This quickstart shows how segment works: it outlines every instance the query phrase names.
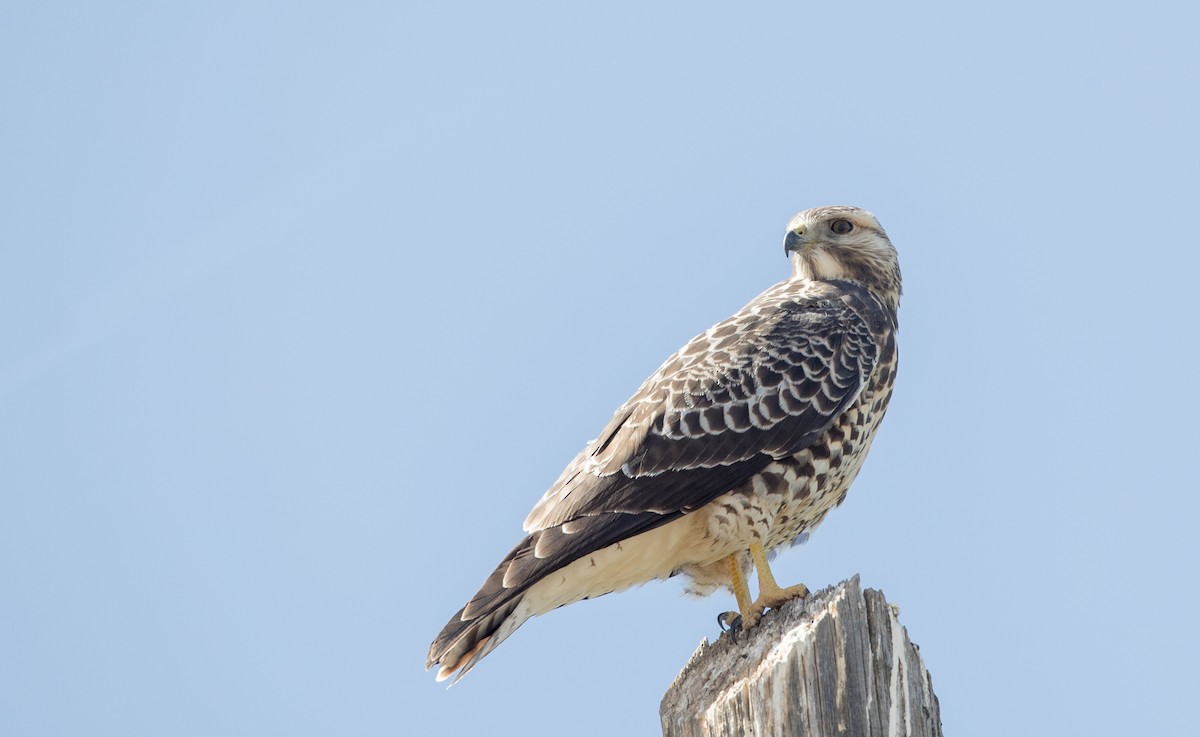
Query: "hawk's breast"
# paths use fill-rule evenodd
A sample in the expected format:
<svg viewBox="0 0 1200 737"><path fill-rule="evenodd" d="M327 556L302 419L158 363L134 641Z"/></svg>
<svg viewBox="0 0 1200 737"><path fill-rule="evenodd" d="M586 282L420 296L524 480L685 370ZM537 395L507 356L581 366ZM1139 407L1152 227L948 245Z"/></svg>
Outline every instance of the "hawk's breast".
<svg viewBox="0 0 1200 737"><path fill-rule="evenodd" d="M774 461L743 484L711 502L703 512L707 514L708 547L718 557L746 550L749 541L760 540L768 550L791 544L804 532L817 526L831 509L841 503L862 466L892 394L897 354L894 330L885 328L878 337L881 355L870 380L858 397L815 442L789 457Z"/></svg>

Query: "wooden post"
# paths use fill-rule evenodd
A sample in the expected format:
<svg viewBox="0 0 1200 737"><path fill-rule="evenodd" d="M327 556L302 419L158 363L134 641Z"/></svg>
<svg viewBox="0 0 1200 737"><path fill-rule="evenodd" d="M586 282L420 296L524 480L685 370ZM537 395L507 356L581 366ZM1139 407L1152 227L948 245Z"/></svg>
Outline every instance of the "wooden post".
<svg viewBox="0 0 1200 737"><path fill-rule="evenodd" d="M918 652L898 620L898 608L887 603L881 591L861 590L858 576L767 613L757 626L739 635L736 644L727 633L711 644L704 640L663 697L660 712L664 737L726 737L807 736L890 737L899 735L942 736L939 708L931 681Z"/></svg>

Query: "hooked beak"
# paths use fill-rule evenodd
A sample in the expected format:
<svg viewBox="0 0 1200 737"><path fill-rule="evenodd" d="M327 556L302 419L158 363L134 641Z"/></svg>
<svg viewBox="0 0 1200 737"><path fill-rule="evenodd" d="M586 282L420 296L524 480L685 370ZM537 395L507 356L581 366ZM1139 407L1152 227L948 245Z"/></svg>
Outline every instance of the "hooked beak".
<svg viewBox="0 0 1200 737"><path fill-rule="evenodd" d="M792 252L801 250L806 244L805 235L806 237L806 229L801 228L796 230L789 231L785 237L784 248L785 256L787 256Z"/></svg>

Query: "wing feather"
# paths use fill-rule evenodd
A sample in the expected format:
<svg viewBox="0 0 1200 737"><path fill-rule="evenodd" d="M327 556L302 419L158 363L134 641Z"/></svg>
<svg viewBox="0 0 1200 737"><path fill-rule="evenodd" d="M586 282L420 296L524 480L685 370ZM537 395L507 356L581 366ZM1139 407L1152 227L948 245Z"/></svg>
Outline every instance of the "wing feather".
<svg viewBox="0 0 1200 737"><path fill-rule="evenodd" d="M740 312L693 339L661 366L615 414L603 431L571 463L526 519L525 530L532 532L558 526L586 515L655 513L672 517L699 507L742 482L772 461L798 452L819 437L860 392L874 368L879 353L871 328L877 316L863 312L883 309L864 289L797 297L781 284L767 291Z"/></svg>

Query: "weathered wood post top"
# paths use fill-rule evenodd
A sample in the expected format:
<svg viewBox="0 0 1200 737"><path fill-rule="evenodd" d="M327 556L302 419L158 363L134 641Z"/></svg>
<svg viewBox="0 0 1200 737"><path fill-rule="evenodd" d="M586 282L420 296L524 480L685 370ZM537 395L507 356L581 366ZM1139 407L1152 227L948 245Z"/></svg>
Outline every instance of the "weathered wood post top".
<svg viewBox="0 0 1200 737"><path fill-rule="evenodd" d="M660 709L664 737L744 737L798 735L814 736L889 737L901 735L942 736L938 702L920 655L898 620L898 608L888 604L880 591L861 589L857 576L767 614L757 626L739 635L737 643L724 634L713 645L704 640L664 696Z"/></svg>

